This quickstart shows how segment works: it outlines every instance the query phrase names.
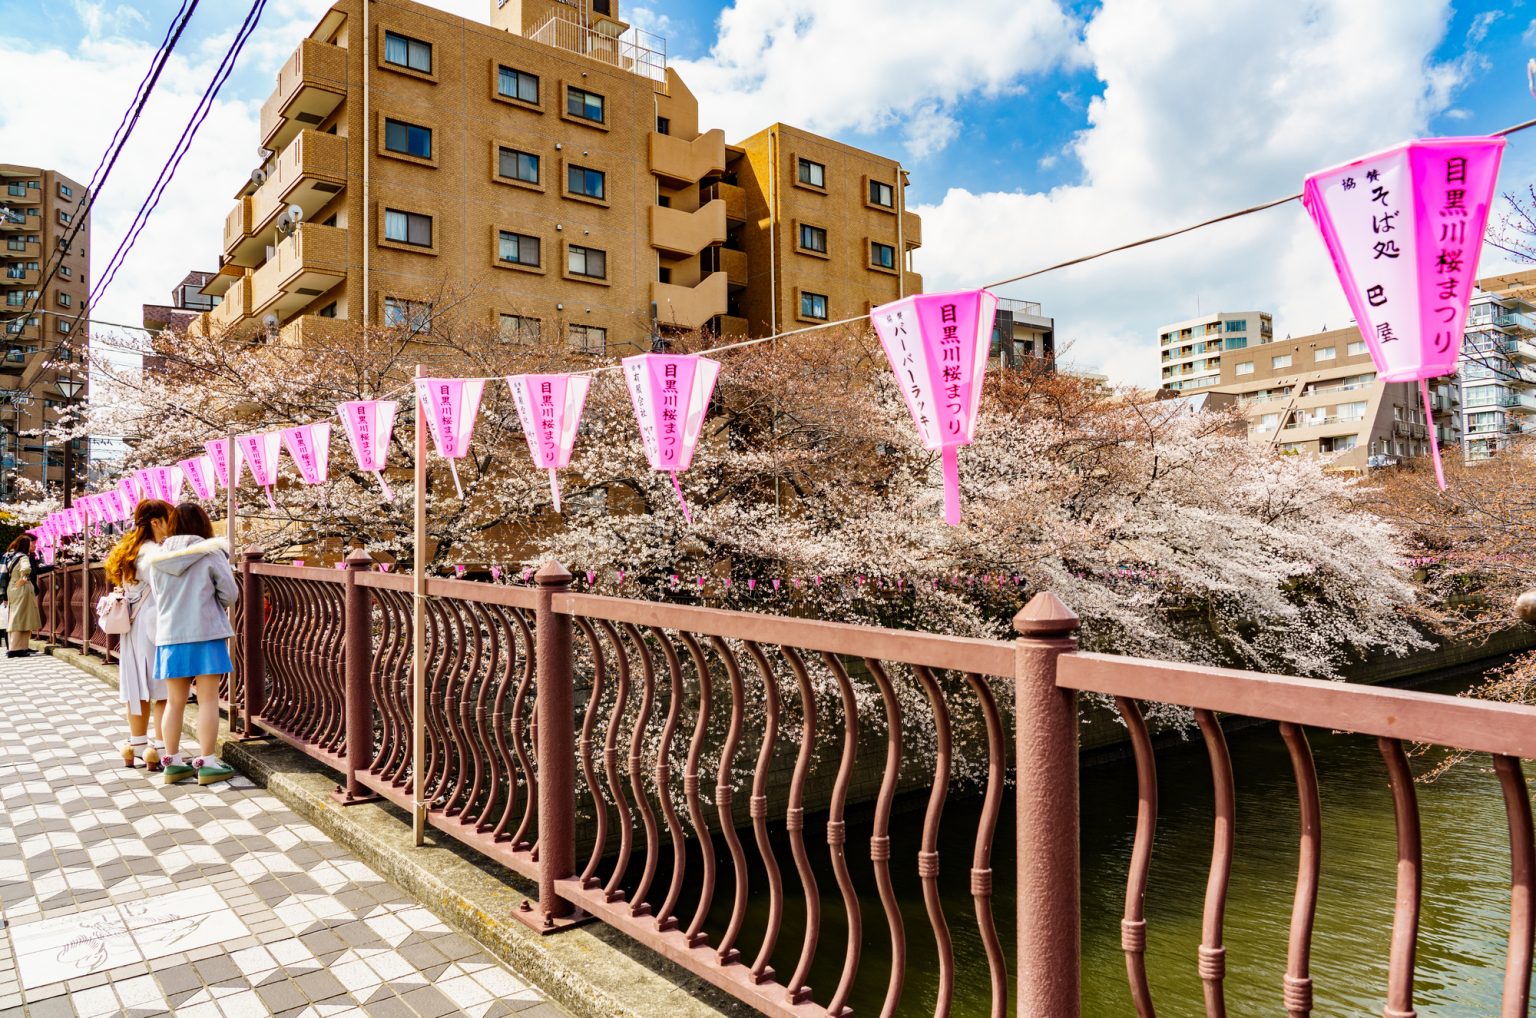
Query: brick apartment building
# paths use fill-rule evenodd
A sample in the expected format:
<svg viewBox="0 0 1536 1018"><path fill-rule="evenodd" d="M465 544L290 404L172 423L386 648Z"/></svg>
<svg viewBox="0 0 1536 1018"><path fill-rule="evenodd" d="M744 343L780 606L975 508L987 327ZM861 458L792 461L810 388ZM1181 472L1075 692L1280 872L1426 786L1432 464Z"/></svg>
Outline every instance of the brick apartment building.
<svg viewBox="0 0 1536 1018"><path fill-rule="evenodd" d="M72 322L89 304L90 223L76 224L87 188L61 173L46 168L0 162L0 292L5 299L0 308L0 491L0 500L17 496L20 476L57 490L63 486L70 459L81 464L73 479L82 481L88 454L85 440L75 440L70 451L57 442L51 446L41 431L45 421L56 423L58 410L73 398L84 398L84 365L87 333L83 320L76 335ZM66 251L63 244L77 224L81 227ZM59 266L49 277L50 265Z"/></svg>
<svg viewBox="0 0 1536 1018"><path fill-rule="evenodd" d="M509 341L561 343L578 352L619 354L645 347L652 331L704 329L732 339L861 315L870 307L922 289L910 256L921 243L921 220L905 209L906 176L899 163L777 123L733 146L720 130L700 126L697 100L666 60L664 42L625 25L613 0L492 0L489 26L406 0L343 0L330 9L288 61L261 113L259 166L237 192L225 225L220 270L202 291L223 301L193 322L193 334L262 330L295 343L330 319L428 329L443 316L497 330Z"/></svg>

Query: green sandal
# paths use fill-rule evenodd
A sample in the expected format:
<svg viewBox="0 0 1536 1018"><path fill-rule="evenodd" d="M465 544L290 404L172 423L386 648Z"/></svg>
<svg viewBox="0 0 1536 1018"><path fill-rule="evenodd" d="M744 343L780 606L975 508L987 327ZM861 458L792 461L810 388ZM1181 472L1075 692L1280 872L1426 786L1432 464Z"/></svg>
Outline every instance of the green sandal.
<svg viewBox="0 0 1536 1018"><path fill-rule="evenodd" d="M234 769L216 757L206 757L195 761L197 768L198 784L204 786L228 780L234 775Z"/></svg>
<svg viewBox="0 0 1536 1018"><path fill-rule="evenodd" d="M174 763L165 763L163 767L163 783L167 785L174 784L192 777L197 773L197 769L183 758Z"/></svg>

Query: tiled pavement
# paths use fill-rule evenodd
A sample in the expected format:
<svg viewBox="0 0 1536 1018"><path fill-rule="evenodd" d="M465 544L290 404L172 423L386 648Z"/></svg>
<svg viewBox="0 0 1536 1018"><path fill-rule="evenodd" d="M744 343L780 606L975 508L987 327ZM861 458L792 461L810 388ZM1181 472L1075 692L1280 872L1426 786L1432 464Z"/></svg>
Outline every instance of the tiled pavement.
<svg viewBox="0 0 1536 1018"><path fill-rule="evenodd" d="M172 1014L185 1018L241 1018L259 1015L369 1015L404 1018L466 1014L479 1018L555 1018L564 1014L472 943L455 933L249 781L237 777L231 787L163 786L144 772L123 768L118 754L125 730L117 701L103 684L52 658L0 659L0 920L0 1018Z"/></svg>

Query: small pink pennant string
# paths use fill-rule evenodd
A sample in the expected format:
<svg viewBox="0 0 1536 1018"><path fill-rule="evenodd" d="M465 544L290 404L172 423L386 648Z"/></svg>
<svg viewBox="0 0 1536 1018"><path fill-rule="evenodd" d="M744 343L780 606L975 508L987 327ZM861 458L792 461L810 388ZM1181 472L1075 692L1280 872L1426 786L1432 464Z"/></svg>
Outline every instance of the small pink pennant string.
<svg viewBox="0 0 1536 1018"><path fill-rule="evenodd" d="M596 574L593 570L586 573L587 582L589 586L595 584Z"/></svg>
<svg viewBox="0 0 1536 1018"><path fill-rule="evenodd" d="M494 581L500 582L502 575L502 569L498 566L493 566L489 569Z"/></svg>
<svg viewBox="0 0 1536 1018"><path fill-rule="evenodd" d="M395 564L386 562L379 563L380 572L389 573Z"/></svg>
<svg viewBox="0 0 1536 1018"><path fill-rule="evenodd" d="M562 513L561 504L561 495L558 477L558 470L551 467L548 471L550 486L554 510L558 513Z"/></svg>

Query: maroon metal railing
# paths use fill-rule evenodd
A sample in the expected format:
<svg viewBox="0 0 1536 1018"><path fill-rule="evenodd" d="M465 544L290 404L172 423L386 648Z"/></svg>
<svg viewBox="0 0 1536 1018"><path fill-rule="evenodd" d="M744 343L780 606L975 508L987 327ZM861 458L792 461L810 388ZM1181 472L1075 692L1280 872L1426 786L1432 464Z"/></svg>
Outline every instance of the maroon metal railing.
<svg viewBox="0 0 1536 1018"><path fill-rule="evenodd" d="M1084 691L1113 699L1130 733L1140 799L1121 930L1131 998L1138 1016L1155 1013L1145 968L1147 879L1157 818L1157 764L1142 705L1167 702L1193 710L1214 783L1212 841L1197 971L1208 1016L1225 1015L1225 906L1235 835L1234 776L1219 718L1233 714L1278 722L1295 772L1301 837L1287 965L1275 998L1293 1018L1312 1014L1311 954L1323 822L1306 728L1352 731L1378 738L1398 820L1396 905L1383 1014L1411 1016L1421 873L1418 816L1405 741L1491 754L1510 820L1512 891L1502 1016L1525 1015L1532 955L1533 829L1520 760L1536 757L1536 709L1475 700L1076 652L1076 617L1051 594L1038 595L1015 620L1019 641L985 641L575 594L563 569L547 566L532 589L432 579L427 584L424 784L428 824L540 884L538 900L518 916L537 928L558 931L583 912L601 920L767 1015L845 1015L856 979L885 985L882 1015L911 1012L903 981L915 943L935 952L936 1014L949 1014L956 976L951 931L969 924L985 948L992 1013L1059 1018L1080 1016L1077 698ZM241 685L255 723L345 774L344 802L376 794L412 810L412 579L369 572L361 555L342 572L245 563ZM967 867L972 907L967 915L943 908L938 847L947 793L962 760L981 774L982 809ZM1012 973L995 925L991 847L1003 823L1017 840L1016 949ZM881 762L868 844L852 845L845 813L862 754ZM928 792L918 848L909 855L892 849L892 800L916 776ZM927 932L913 936L892 878L903 869L918 877ZM995 691L1006 687L1012 702L1015 811L1002 811L1010 745ZM879 912L866 915L849 852L867 852ZM890 959L868 964L861 952L866 924L888 930ZM839 904L822 901L813 854L825 852ZM832 957L833 981L808 986L814 963ZM830 791L808 780L820 768L833 774Z"/></svg>

